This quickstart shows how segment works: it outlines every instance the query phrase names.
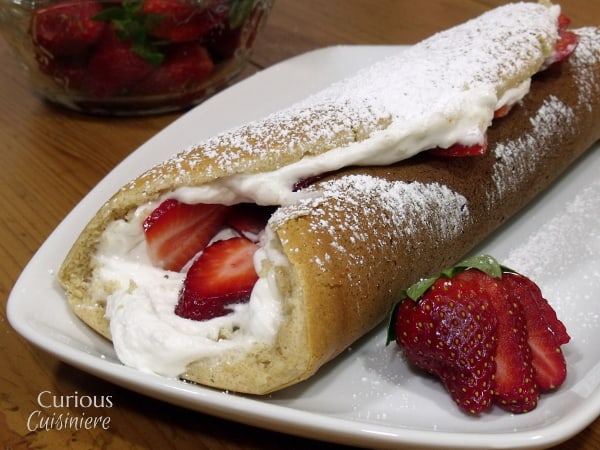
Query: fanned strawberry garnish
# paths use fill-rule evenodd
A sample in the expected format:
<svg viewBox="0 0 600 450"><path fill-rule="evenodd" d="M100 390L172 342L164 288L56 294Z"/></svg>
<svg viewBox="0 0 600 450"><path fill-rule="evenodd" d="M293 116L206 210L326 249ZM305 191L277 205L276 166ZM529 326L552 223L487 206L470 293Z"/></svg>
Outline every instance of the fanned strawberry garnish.
<svg viewBox="0 0 600 450"><path fill-rule="evenodd" d="M179 271L193 258L195 254L204 249L217 232L222 226L229 212L229 207L215 204L185 204L173 199L168 199L161 203L145 220L143 226L149 254L152 263L156 266L168 270Z"/></svg>
<svg viewBox="0 0 600 450"><path fill-rule="evenodd" d="M194 320L202 321L225 315L231 312L230 305L238 303L244 303L249 301L252 290L258 278L253 262L254 253L259 248L256 244L242 237L236 237L229 239L215 242L206 248L189 269L175 310L176 314L182 317Z"/></svg>
<svg viewBox="0 0 600 450"><path fill-rule="evenodd" d="M491 257L483 256L470 259L444 271L438 276L422 280L407 290L404 298L395 308L389 330L388 341L395 340L410 363L440 378L452 397L462 410L470 414L478 414L489 408L493 403L513 413L529 412L537 406L540 392L558 388L564 381L566 374L566 362L559 346L570 340L565 328L534 282L500 265Z"/></svg>

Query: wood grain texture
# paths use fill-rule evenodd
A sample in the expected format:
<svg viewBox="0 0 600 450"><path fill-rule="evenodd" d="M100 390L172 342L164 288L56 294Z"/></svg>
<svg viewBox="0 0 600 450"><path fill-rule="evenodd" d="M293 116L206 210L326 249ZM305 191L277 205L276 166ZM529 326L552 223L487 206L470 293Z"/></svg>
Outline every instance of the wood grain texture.
<svg viewBox="0 0 600 450"><path fill-rule="evenodd" d="M63 363L32 346L11 328L6 319L6 302L10 291L20 273L39 247L68 212L115 166L132 151L179 116L175 114L138 118L115 119L84 116L48 105L31 94L4 40L0 39L0 216L0 353L0 444L10 449L155 449L276 449L283 448L340 449L345 447L281 434L247 426L197 413L122 389ZM506 1L494 0L277 0L264 34L259 38L252 62L242 77L298 54L320 47L343 44L411 44L443 28L452 26ZM37 397L44 390L60 395L112 396L115 406L109 410L110 426L106 431L100 428L87 431L53 430L49 432L28 432L27 417L37 406ZM600 0L563 0L563 9L571 18L574 26L600 25ZM579 434L556 448L562 450L594 450L600 448L600 418ZM77 414L77 409L67 407L60 410Z"/></svg>

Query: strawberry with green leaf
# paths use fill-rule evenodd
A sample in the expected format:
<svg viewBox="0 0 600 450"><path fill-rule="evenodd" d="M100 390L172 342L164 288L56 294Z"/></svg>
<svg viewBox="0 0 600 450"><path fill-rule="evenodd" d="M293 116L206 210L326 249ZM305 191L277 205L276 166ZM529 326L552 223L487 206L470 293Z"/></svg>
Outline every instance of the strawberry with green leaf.
<svg viewBox="0 0 600 450"><path fill-rule="evenodd" d="M136 47L136 42L119 37L117 28L111 24L105 30L104 35L91 56L87 68L87 90L95 96L102 98L128 93L132 86L150 74L156 68L151 59L142 56Z"/></svg>
<svg viewBox="0 0 600 450"><path fill-rule="evenodd" d="M394 310L389 328L388 343L395 340L410 364L439 378L460 408L469 414L476 415L488 410L493 403L513 413L527 413L536 407L541 392L558 388L566 378L566 362L559 347L570 340L564 326L532 281L499 264L494 258L487 255L466 260L434 277L425 279L408 288Z"/></svg>
<svg viewBox="0 0 600 450"><path fill-rule="evenodd" d="M198 42L185 42L187 43L172 44L166 49L163 63L155 68L143 79L132 88L132 92L136 94L165 94L173 92L184 94L190 92L194 92L202 86L213 72L214 64L206 48Z"/></svg>

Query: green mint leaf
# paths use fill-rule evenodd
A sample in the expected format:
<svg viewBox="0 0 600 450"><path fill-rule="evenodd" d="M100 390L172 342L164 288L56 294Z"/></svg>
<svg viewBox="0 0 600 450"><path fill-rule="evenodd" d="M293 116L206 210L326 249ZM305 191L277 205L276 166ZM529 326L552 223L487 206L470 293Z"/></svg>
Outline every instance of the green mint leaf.
<svg viewBox="0 0 600 450"><path fill-rule="evenodd" d="M411 299L415 301L419 299L435 282L440 276L435 276L437 277L433 277L422 279L410 286L405 292L406 296Z"/></svg>
<svg viewBox="0 0 600 450"><path fill-rule="evenodd" d="M401 303L408 298L414 301L418 301L433 285L439 278L444 277L451 278L463 271L470 269L476 269L481 271L494 278L501 278L503 272L509 272L518 273L518 272L499 264L497 260L489 255L482 255L468 258L451 267L444 270L437 276L422 279L412 285L407 289L401 292L400 299L394 306L389 316L387 328L386 346L396 339L395 326L398 309Z"/></svg>
<svg viewBox="0 0 600 450"><path fill-rule="evenodd" d="M495 258L489 255L482 255L465 259L452 268L449 274L442 272L442 274L449 277L453 276L462 271L470 269L476 269L481 271L494 278L500 278L502 275L502 267Z"/></svg>
<svg viewBox="0 0 600 450"><path fill-rule="evenodd" d="M146 61L152 64L157 66L161 64L164 60L164 54L154 46L143 43L134 43L132 47L133 51L139 56Z"/></svg>
<svg viewBox="0 0 600 450"><path fill-rule="evenodd" d="M396 340L395 325L396 321L397 311L401 303L402 302L398 302L392 309L392 310L388 317L389 317L387 327L386 342L386 346L392 342Z"/></svg>
<svg viewBox="0 0 600 450"><path fill-rule="evenodd" d="M438 275L433 277L422 279L412 285L401 294L415 301L419 299L440 277L446 277L451 278L463 271L470 269L477 269L495 278L500 278L503 272L511 271L498 263L496 259L489 255L483 255L468 258L451 267L444 270Z"/></svg>
<svg viewBox="0 0 600 450"><path fill-rule="evenodd" d="M126 20L128 16L127 12L124 8L118 7L110 7L101 11L92 17L92 20L99 21L119 21Z"/></svg>
<svg viewBox="0 0 600 450"><path fill-rule="evenodd" d="M231 29L234 29L243 24L243 23L250 14L253 8L255 0L239 0L231 3L229 15L229 25Z"/></svg>
<svg viewBox="0 0 600 450"><path fill-rule="evenodd" d="M118 38L123 41L127 41L131 43L133 51L144 60L154 65L160 65L164 60L164 55L160 48L160 42L153 40L147 31L151 26L161 20L161 15L146 14L142 13L143 0L123 0L122 5L107 8L94 16L93 20L111 22L113 25Z"/></svg>

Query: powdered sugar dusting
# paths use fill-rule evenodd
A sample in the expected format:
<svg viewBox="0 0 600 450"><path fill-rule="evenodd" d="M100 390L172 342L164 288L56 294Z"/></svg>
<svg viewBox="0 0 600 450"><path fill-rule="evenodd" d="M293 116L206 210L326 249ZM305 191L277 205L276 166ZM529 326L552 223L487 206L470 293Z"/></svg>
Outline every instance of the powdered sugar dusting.
<svg viewBox="0 0 600 450"><path fill-rule="evenodd" d="M542 148L555 138L555 130L561 127L571 128L575 120L575 116L573 110L556 97L552 95L545 99L541 107L530 120L532 129L515 140L499 143L494 149L497 162L494 166L494 172L492 176L496 187L495 191L489 193L488 202L493 205L504 194L520 187L511 181L522 179L523 175L535 171L536 161L536 148Z"/></svg>
<svg viewBox="0 0 600 450"><path fill-rule="evenodd" d="M557 311L558 315L565 320L576 322L578 327L595 326L600 326L597 313L582 315L585 310L577 307L582 301L597 302L598 298L591 298L590 293L597 293L600 289L600 213L600 180L595 180L566 204L565 208L528 237L525 243L511 251L502 263L530 277L540 285L545 296Z"/></svg>
<svg viewBox="0 0 600 450"><path fill-rule="evenodd" d="M432 111L450 118L465 115L464 102L479 104L481 96L493 96L493 105L507 89L515 87L537 71L551 52L556 38L556 19L559 12L558 6L549 8L540 4L520 3L494 9L479 17L454 28L436 34L401 53L390 57L361 71L356 75L338 83L300 104L301 109L312 103L331 103L343 101L357 106L368 105L372 110L391 115L398 127L410 128L414 123L430 123ZM482 132L490 122L483 124Z"/></svg>
<svg viewBox="0 0 600 450"><path fill-rule="evenodd" d="M501 106L508 91L525 95L528 81L552 54L557 37L557 19L560 11L559 7L533 3L515 3L494 9L468 22L437 34L344 80L333 85L297 104L262 119L228 131L192 147L168 161L164 165L181 167L181 184L191 183L184 175L196 167L203 172L204 181L192 180L197 184L222 177L270 171L306 160L306 156L336 153L331 157L319 159L320 173L336 170L351 165L386 165L408 158L421 151L435 147L446 147L458 143L469 145L483 142L495 109ZM314 175L314 165L308 164L297 169L300 179ZM160 168L147 176L159 183L163 172Z"/></svg>
<svg viewBox="0 0 600 450"><path fill-rule="evenodd" d="M554 133L558 129L572 129L576 118L574 111L557 97L550 95L530 120L531 129L516 140L498 143L494 149L497 162L494 166L493 178L496 185L496 190L489 194L488 201L490 205L494 204L507 192L516 189L516 185L511 181L520 179L524 173L529 173L534 170L537 162L535 147L543 147L555 139ZM579 45L570 58L570 64L576 69L571 72L577 85L575 106L590 110L592 106L591 101L596 97L600 80L597 72L593 69L600 59L600 51L597 46L600 39L600 30L595 27L587 27L574 30L580 38Z"/></svg>
<svg viewBox="0 0 600 450"><path fill-rule="evenodd" d="M450 238L460 233L468 215L467 201L463 196L438 183L426 184L416 182L410 183L389 181L366 175L348 175L319 185L318 197L305 199L277 210L271 218L270 225L275 228L290 220L300 216L310 216L311 227L307 232L326 233L331 243L331 249L342 253L356 264L364 264L364 252L353 252L338 240L340 236L349 239L353 246L360 248L360 244L373 243L373 234L380 230L375 240L382 245L388 245L393 241L404 241L407 246L420 244L409 237L419 231L428 230L428 235L439 236L441 240ZM372 217L379 227L365 227L364 217ZM342 221L329 222L332 217L343 217ZM327 266L321 261L315 261L321 268Z"/></svg>
<svg viewBox="0 0 600 450"><path fill-rule="evenodd" d="M600 59L600 52L595 44L600 40L600 29L596 27L586 27L575 30L581 39L576 52L571 57L571 62L574 66L582 68L586 66L590 67L597 63ZM590 111L592 107L593 91L600 83L600 78L597 71L591 70L584 71L578 70L575 78L578 88L578 101Z"/></svg>

